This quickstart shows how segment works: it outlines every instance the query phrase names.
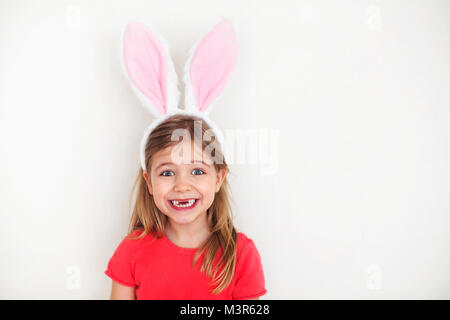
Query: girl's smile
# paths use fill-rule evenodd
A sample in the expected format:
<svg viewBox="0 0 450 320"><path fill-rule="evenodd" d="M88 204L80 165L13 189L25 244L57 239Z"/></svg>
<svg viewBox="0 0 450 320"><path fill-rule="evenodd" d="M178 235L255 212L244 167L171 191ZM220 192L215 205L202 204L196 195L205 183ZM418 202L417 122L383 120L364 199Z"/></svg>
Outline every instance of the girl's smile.
<svg viewBox="0 0 450 320"><path fill-rule="evenodd" d="M184 200L169 200L169 202L174 209L179 211L183 211L192 209L197 205L198 201L198 199L188 199Z"/></svg>

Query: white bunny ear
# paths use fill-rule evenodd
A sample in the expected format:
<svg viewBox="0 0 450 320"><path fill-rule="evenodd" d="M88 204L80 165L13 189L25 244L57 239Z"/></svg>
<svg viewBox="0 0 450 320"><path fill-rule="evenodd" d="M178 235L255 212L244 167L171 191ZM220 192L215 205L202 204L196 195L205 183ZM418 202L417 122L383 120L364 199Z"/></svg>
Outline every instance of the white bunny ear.
<svg viewBox="0 0 450 320"><path fill-rule="evenodd" d="M186 64L184 70L185 96L185 109L189 111L200 112L205 114L209 114L215 102L219 99L232 72L235 66L237 58L237 39L232 24L229 20L225 19L210 30L191 50Z"/></svg>
<svg viewBox="0 0 450 320"><path fill-rule="evenodd" d="M178 108L179 98L180 94L177 85L177 77L172 60L170 56L167 42L160 36L142 23L132 21L127 24L122 35L122 43L121 50L123 66L126 75L133 89L148 111L152 113L155 117L159 117L168 113Z"/></svg>

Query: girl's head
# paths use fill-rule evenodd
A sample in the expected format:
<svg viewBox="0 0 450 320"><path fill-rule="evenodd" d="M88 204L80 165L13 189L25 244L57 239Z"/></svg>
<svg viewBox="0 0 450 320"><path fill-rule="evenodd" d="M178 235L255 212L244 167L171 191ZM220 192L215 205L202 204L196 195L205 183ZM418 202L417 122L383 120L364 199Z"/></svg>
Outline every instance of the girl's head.
<svg viewBox="0 0 450 320"><path fill-rule="evenodd" d="M215 200L215 194L220 191L228 170L226 163L216 163L212 161L218 156L212 157L208 154L207 146L213 144L203 138L205 131L210 129L204 125L200 135L194 128L195 121L202 124L201 119L181 115L177 115L172 117L153 131L149 138L146 148L146 165L147 171L142 173L149 193L157 208L173 223L183 225L191 223L205 215ZM195 201L193 209L185 210L181 213L174 208L174 201ZM178 141L179 134L175 136L173 132L183 132L182 139ZM216 149L221 146L218 144L214 144ZM221 153L221 150L213 150L217 153ZM201 136L194 137L194 133Z"/></svg>
<svg viewBox="0 0 450 320"><path fill-rule="evenodd" d="M194 223L200 219L206 219L211 236L199 249L193 261L193 266L205 248L206 253L201 270L206 270L207 275L215 277L219 271L219 267L223 267L216 280L219 284L214 292L219 292L227 287L234 273L236 254L236 231L232 222L232 214L229 199L227 176L229 170L222 153L221 147L211 135L211 129L206 122L196 117L185 115L174 115L157 126L150 134L145 149L145 158L147 171L140 169L136 180L137 192L129 232L139 229L144 229L142 236L150 233L158 238L162 237L168 224L186 225ZM196 200L195 207L181 213L174 208L171 200L187 200L192 199ZM223 251L224 261L221 266L215 266L214 275L212 262L218 250ZM180 132L184 132L181 141L177 138ZM197 129L201 123L201 130Z"/></svg>

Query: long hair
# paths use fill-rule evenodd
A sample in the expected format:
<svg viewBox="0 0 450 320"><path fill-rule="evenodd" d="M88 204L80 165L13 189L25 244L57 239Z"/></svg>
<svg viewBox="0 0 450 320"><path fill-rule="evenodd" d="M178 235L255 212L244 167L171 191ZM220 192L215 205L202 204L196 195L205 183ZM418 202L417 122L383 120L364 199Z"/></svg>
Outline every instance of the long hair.
<svg viewBox="0 0 450 320"><path fill-rule="evenodd" d="M211 284L216 287L210 293L217 294L226 289L231 282L234 275L236 263L237 232L233 222L233 216L231 208L231 199L226 176L219 191L215 193L214 201L207 211L207 221L212 235L199 247L192 261L193 268L198 260L204 253L203 263L200 268L201 273L206 271L207 277L212 280ZM138 239L150 234L159 239L164 236L164 231L168 217L158 209L143 177L143 171L141 167L134 184L133 192L137 186L137 191L128 232L128 238ZM196 119L202 122L201 133L203 138L206 131L211 129L206 122L195 116L181 115L174 115L157 126L149 136L145 149L145 157L146 169L150 172L152 157L159 151L179 143L171 139L173 131L177 129L186 129L194 142L195 134L199 134L198 129L194 130ZM216 171L223 169L229 174L229 168L225 161L220 144L215 144L213 158L222 160L218 161L213 160ZM143 228L143 232L136 237L130 237L133 232ZM200 137L202 142L203 152L209 143ZM223 251L217 263L215 259L218 251Z"/></svg>

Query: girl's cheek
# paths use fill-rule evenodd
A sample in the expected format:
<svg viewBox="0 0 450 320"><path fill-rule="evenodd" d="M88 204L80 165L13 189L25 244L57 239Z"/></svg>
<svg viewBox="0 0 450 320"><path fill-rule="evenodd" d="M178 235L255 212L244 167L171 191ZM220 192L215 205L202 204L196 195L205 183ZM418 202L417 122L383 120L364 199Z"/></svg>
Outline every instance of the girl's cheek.
<svg viewBox="0 0 450 320"><path fill-rule="evenodd" d="M155 186L157 186L161 189L167 188L168 187L172 184L170 180L171 179L161 179L157 178L156 180L155 178Z"/></svg>
<svg viewBox="0 0 450 320"><path fill-rule="evenodd" d="M161 198L163 198L171 191L173 187L172 183L166 181L166 182L158 184L158 185L154 187L157 188L158 191L157 192Z"/></svg>

